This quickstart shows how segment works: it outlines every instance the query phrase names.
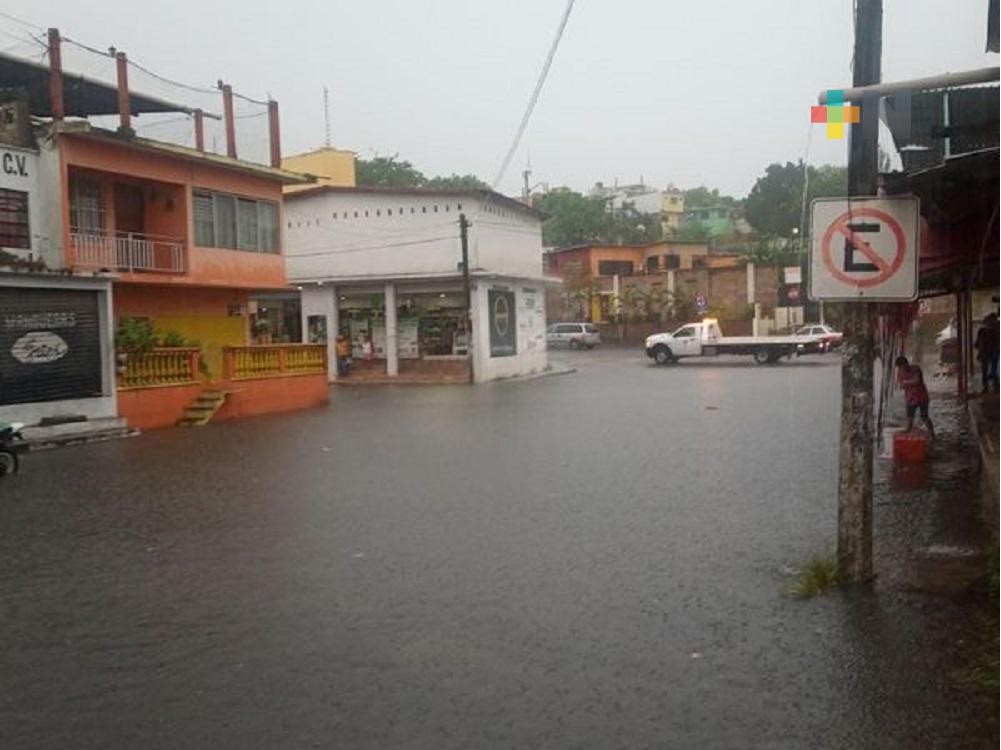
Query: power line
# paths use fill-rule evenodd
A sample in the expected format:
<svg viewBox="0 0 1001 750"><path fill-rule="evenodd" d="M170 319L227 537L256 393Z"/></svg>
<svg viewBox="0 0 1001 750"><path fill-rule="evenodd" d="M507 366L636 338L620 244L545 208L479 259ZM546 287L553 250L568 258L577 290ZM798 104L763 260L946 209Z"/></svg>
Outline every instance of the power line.
<svg viewBox="0 0 1001 750"><path fill-rule="evenodd" d="M519 145L535 107L562 37L574 4L575 0L568 0L568 2L557 31L524 114L520 123L513 142L505 157L493 183L493 187L496 191Z"/></svg>
<svg viewBox="0 0 1001 750"><path fill-rule="evenodd" d="M339 250L321 251L293 254L285 253L285 258L299 258L325 256L347 254L372 250L378 250L395 248L407 246L417 245L446 240L457 240L460 238L456 235L450 235L448 236L436 237L417 240L379 245L361 246L343 248Z"/></svg>
<svg viewBox="0 0 1001 750"><path fill-rule="evenodd" d="M45 32L46 29L36 24L24 20L5 12L0 11L0 17L6 18L22 25L40 32Z"/></svg>

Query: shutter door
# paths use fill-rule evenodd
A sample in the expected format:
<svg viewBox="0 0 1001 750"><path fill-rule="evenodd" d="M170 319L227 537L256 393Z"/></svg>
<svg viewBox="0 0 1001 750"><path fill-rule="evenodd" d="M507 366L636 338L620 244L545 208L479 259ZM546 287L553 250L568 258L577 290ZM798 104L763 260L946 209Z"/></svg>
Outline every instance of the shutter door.
<svg viewBox="0 0 1001 750"><path fill-rule="evenodd" d="M0 287L0 405L93 397L102 395L98 293L93 291L16 288Z"/></svg>

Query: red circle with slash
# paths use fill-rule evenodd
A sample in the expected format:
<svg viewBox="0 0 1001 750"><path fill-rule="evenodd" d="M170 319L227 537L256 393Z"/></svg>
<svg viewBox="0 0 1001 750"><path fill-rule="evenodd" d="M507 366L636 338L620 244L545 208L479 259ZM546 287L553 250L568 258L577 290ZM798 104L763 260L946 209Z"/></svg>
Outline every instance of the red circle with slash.
<svg viewBox="0 0 1001 750"><path fill-rule="evenodd" d="M872 287L889 279L902 265L905 257L906 243L903 229L894 217L881 210L870 208L858 208L845 212L829 225L823 236L821 248L824 265L833 276L841 282L862 288ZM868 218L878 220L893 234L896 244L894 257L890 263L885 260L858 233L848 229L848 224L860 218ZM856 251L877 267L878 271L876 275L865 278L850 275L836 265L832 258L832 244L835 234L841 235L851 243Z"/></svg>

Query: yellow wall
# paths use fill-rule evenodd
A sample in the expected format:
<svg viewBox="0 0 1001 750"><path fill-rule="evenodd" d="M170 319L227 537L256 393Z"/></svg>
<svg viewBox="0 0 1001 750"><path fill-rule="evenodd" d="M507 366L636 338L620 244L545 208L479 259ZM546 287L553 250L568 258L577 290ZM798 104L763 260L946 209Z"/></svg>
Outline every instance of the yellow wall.
<svg viewBox="0 0 1001 750"><path fill-rule="evenodd" d="M246 320L241 317L206 317L202 316L166 317L153 316L153 323L158 331L177 331L187 339L200 342L202 355L214 380L224 377L222 347L227 346L244 346L247 342Z"/></svg>
<svg viewBox="0 0 1001 750"><path fill-rule="evenodd" d="M316 184L344 187L356 187L355 156L351 151L323 148L315 151L284 157L282 161L282 168L291 171L314 175L318 178ZM314 184L288 185L284 187L284 193L291 193L303 189L312 188Z"/></svg>

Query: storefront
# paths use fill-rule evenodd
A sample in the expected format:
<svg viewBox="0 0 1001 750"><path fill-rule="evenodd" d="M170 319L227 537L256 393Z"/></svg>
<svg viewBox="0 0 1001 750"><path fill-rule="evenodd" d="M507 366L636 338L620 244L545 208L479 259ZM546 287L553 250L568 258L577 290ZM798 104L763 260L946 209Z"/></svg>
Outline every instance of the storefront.
<svg viewBox="0 0 1001 750"><path fill-rule="evenodd" d="M51 275L18 273L0 276L0 421L18 421L34 424L46 417L79 417L96 418L116 416L111 323L111 280L101 278L77 279Z"/></svg>
<svg viewBox="0 0 1001 750"><path fill-rule="evenodd" d="M493 276L471 282L471 304L472 336L461 280L443 280L437 283L388 282L383 285L318 285L302 289L303 328L306 342L328 344L332 363L336 363L335 342L340 335L350 338L350 366L340 372L340 378L415 376L467 382L471 365L477 382L540 371L546 368L544 289L542 283L525 279L499 279ZM332 367L331 380L339 376Z"/></svg>

